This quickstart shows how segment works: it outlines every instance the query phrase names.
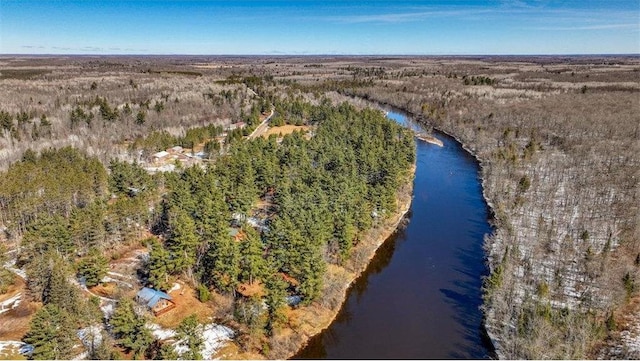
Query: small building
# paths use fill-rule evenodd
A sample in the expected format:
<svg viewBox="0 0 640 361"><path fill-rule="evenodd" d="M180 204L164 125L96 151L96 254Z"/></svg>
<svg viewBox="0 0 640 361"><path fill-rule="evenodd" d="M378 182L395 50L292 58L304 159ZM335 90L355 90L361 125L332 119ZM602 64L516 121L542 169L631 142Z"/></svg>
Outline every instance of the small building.
<svg viewBox="0 0 640 361"><path fill-rule="evenodd" d="M176 305L171 296L164 292L150 288L144 287L137 293L136 298L137 302L146 305L154 314L156 316L163 314L176 307Z"/></svg>
<svg viewBox="0 0 640 361"><path fill-rule="evenodd" d="M169 154L168 152L164 151L159 151L161 152L154 153L152 156L153 160L156 164L159 163L163 162Z"/></svg>

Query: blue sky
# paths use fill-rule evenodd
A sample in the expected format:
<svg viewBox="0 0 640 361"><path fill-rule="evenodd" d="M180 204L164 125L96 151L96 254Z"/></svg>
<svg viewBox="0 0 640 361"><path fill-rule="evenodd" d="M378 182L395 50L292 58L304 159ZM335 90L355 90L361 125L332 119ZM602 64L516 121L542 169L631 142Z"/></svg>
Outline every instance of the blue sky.
<svg viewBox="0 0 640 361"><path fill-rule="evenodd" d="M231 1L202 1L194 0L172 1L92 1L0 0L0 53L9 54L355 54L588 54L640 53L640 0L537 0L367 1Z"/></svg>

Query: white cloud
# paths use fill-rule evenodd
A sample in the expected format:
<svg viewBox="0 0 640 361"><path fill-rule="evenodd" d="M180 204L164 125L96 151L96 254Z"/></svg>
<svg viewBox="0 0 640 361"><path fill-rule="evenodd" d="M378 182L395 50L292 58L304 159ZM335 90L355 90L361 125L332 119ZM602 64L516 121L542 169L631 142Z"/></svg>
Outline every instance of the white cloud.
<svg viewBox="0 0 640 361"><path fill-rule="evenodd" d="M554 26L546 27L533 27L528 30L553 31L569 31L592 30L596 30L619 29L633 29L640 30L640 24L635 24L630 23L626 24L611 24L589 25L585 25L558 27L552 27Z"/></svg>
<svg viewBox="0 0 640 361"><path fill-rule="evenodd" d="M441 17L461 16L474 15L491 12L489 9L466 9L464 10L436 10L412 12L396 13L371 14L365 15L354 15L336 16L324 17L323 20L347 23L403 23L423 20L428 18Z"/></svg>

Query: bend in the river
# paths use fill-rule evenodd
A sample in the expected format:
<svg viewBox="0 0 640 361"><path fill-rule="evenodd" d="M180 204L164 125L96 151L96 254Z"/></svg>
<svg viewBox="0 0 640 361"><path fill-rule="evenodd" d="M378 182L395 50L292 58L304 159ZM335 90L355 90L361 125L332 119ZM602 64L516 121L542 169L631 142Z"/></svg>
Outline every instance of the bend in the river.
<svg viewBox="0 0 640 361"><path fill-rule="evenodd" d="M482 301L482 278L487 272L482 245L484 236L491 231L488 221L488 209L482 194L478 163L457 141L443 134L438 134L444 143L444 148L417 140L417 166L414 184L414 199L407 217L409 222L382 245L367 268L350 289L346 300L336 319L329 328L311 339L306 347L297 354L294 358L402 358L438 358L487 358L493 356L490 344L485 336L480 308ZM397 112L389 112L388 117L403 125L419 130L420 125L410 121L406 116Z"/></svg>

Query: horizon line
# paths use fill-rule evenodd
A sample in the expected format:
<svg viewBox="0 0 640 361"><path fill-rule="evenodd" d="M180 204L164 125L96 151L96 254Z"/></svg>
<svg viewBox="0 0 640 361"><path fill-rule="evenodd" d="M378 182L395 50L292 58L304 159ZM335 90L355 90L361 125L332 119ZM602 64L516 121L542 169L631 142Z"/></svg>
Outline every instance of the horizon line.
<svg viewBox="0 0 640 361"><path fill-rule="evenodd" d="M31 56L36 57L52 56L95 57L103 56L108 57L126 56L131 57L159 57L163 56L168 57L172 56L183 57L270 57L316 57L320 56L329 57L378 57L382 56L389 57L443 57L441 56L461 57L512 56L539 56L543 57L562 56L640 56L640 52L635 53L483 53L456 53L412 54L408 53L404 54L384 53L357 54L341 53L267 53L245 54L199 54L177 53L125 53L121 54L113 53L98 53L94 54L78 53L73 53L69 54L63 53L0 53L0 57L27 57Z"/></svg>

